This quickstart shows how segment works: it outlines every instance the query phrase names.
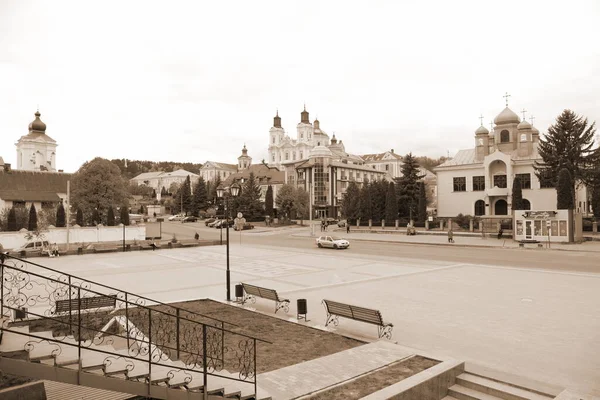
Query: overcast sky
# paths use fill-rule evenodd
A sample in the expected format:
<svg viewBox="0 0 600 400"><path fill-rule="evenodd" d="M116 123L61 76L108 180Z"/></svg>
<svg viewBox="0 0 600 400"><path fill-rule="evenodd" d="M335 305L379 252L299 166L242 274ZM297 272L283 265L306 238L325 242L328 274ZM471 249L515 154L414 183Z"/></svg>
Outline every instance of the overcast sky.
<svg viewBox="0 0 600 400"><path fill-rule="evenodd" d="M234 163L245 142L255 162L267 157L268 135L277 108L286 132L294 138L304 102L312 120L318 116L323 130L343 140L349 153L362 154L388 150L436 157L475 145L473 137L482 113L486 127L504 107L504 92L510 93L509 106L516 112L525 108L542 134L565 107L600 123L600 1L307 1L75 1L0 0L0 157L16 166L15 142L26 133L38 105L49 136L58 141L57 167L70 172L94 157L201 162L209 160Z"/></svg>

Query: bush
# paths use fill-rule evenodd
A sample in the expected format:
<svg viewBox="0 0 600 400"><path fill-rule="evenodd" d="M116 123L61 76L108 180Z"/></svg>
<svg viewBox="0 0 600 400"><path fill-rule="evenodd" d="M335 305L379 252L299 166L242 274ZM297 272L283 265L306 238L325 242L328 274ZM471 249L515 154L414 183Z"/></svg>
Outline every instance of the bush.
<svg viewBox="0 0 600 400"><path fill-rule="evenodd" d="M469 225L469 221L474 217L470 215L464 215L461 213L451 220L463 229L468 230L470 226Z"/></svg>

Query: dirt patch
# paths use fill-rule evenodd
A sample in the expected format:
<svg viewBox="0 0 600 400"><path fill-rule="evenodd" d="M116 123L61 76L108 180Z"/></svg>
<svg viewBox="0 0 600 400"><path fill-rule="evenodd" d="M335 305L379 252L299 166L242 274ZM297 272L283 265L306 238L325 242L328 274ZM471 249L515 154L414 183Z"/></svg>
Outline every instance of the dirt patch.
<svg viewBox="0 0 600 400"><path fill-rule="evenodd" d="M319 393L307 398L307 400L349 400L360 399L368 395L398 382L440 363L441 362L419 356L415 356L405 361L399 362L361 377L345 384Z"/></svg>

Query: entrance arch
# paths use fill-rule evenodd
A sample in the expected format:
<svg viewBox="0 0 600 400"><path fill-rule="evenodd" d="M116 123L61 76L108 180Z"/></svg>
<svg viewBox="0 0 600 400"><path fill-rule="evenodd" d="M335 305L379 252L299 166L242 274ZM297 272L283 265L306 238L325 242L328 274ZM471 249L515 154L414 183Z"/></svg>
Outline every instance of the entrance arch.
<svg viewBox="0 0 600 400"><path fill-rule="evenodd" d="M523 209L524 210L531 210L531 205L528 199L522 199Z"/></svg>
<svg viewBox="0 0 600 400"><path fill-rule="evenodd" d="M475 216L480 216L485 215L485 203L483 200L479 200L475 202Z"/></svg>
<svg viewBox="0 0 600 400"><path fill-rule="evenodd" d="M495 202L494 209L494 215L508 215L508 206L506 200L500 199Z"/></svg>

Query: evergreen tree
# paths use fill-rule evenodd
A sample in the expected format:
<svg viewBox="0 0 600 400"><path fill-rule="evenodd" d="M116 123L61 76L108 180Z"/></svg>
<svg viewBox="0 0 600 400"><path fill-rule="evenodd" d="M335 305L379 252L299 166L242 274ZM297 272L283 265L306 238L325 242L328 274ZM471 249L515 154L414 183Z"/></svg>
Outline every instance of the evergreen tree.
<svg viewBox="0 0 600 400"><path fill-rule="evenodd" d="M284 184L279 190L276 199L276 203L278 207L280 217L287 219L291 218L291 214L294 207L294 203L296 195L295 193L296 189L293 185L288 184Z"/></svg>
<svg viewBox="0 0 600 400"><path fill-rule="evenodd" d="M520 178L518 176L513 179L512 195L512 210L523 210L524 205L523 202L521 182Z"/></svg>
<svg viewBox="0 0 600 400"><path fill-rule="evenodd" d="M7 225L8 231L17 231L17 224L16 213L14 207L12 207L9 212L8 217Z"/></svg>
<svg viewBox="0 0 600 400"><path fill-rule="evenodd" d="M417 222L424 222L427 217L427 198L425 185L423 181L419 181L419 194L418 198L417 217Z"/></svg>
<svg viewBox="0 0 600 400"><path fill-rule="evenodd" d="M303 188L295 188L295 196L294 201L293 210L297 219L300 219L300 224L303 225L303 219L308 218L309 212L309 204L310 198L308 192Z"/></svg>
<svg viewBox="0 0 600 400"><path fill-rule="evenodd" d="M574 188L572 180L572 176L567 168L562 168L559 173L557 184L557 209L574 209Z"/></svg>
<svg viewBox="0 0 600 400"><path fill-rule="evenodd" d="M31 207L30 208L28 224L28 230L31 231L36 231L38 227L37 218L37 214L36 209L34 204L32 203Z"/></svg>
<svg viewBox="0 0 600 400"><path fill-rule="evenodd" d="M261 201L261 190L253 172L251 172L248 179L244 183L241 194L239 197L241 205L245 211L244 214L247 220L251 221L255 221L263 219L264 215L263 205Z"/></svg>
<svg viewBox="0 0 600 400"><path fill-rule="evenodd" d="M77 208L76 217L76 224L82 227L84 226L84 222L83 213L81 209L79 208Z"/></svg>
<svg viewBox="0 0 600 400"><path fill-rule="evenodd" d="M272 213L274 212L273 208L274 202L273 193L273 189L271 185L269 185L266 193L265 200L265 214L270 217L273 218L274 214Z"/></svg>
<svg viewBox="0 0 600 400"><path fill-rule="evenodd" d="M128 206L126 205L125 205L121 207L120 214L120 223L127 226L130 225L129 214Z"/></svg>
<svg viewBox="0 0 600 400"><path fill-rule="evenodd" d="M145 214L145 210L143 205L140 205L140 207L138 211L139 214L143 215Z"/></svg>
<svg viewBox="0 0 600 400"><path fill-rule="evenodd" d="M600 182L598 182L592 187L591 200L591 205L594 217L597 219L600 219Z"/></svg>
<svg viewBox="0 0 600 400"><path fill-rule="evenodd" d="M208 193L209 202L210 201L214 203L212 204L216 204L213 202L218 202L216 190L221 184L221 179L219 175L217 175L214 181L210 182L210 187Z"/></svg>
<svg viewBox="0 0 600 400"><path fill-rule="evenodd" d="M371 204L372 216L373 222L378 224L381 220L385 218L386 212L386 201L388 185L387 181L383 180L373 182L369 185Z"/></svg>
<svg viewBox="0 0 600 400"><path fill-rule="evenodd" d="M206 183L203 178L204 177L200 176L194 188L192 203L193 214L196 216L200 216L200 211L203 211L207 209L208 205L207 201L208 199L206 187Z"/></svg>
<svg viewBox="0 0 600 400"><path fill-rule="evenodd" d="M91 225L97 225L101 223L101 219L100 216L98 209L94 209L92 213L91 220Z"/></svg>
<svg viewBox="0 0 600 400"><path fill-rule="evenodd" d="M371 220L373 216L371 200L371 193L370 186L374 183L365 182L360 190L359 205L359 216L362 222L363 223L367 223L370 218Z"/></svg>
<svg viewBox="0 0 600 400"><path fill-rule="evenodd" d="M398 216L398 207L396 195L395 186L393 182L389 182L388 187L386 198L385 207L385 220L387 224L394 223Z"/></svg>
<svg viewBox="0 0 600 400"><path fill-rule="evenodd" d="M557 187L556 177L560 177L560 172L564 167L569 171L574 193L574 187L577 182L590 183L593 175L593 168L600 164L600 149L594 149L595 122L588 125L588 120L569 110L564 110L562 114L558 116L555 123L549 127L546 136L540 138L538 150L543 162L534 163L535 173L540 180L552 179L552 183Z"/></svg>
<svg viewBox="0 0 600 400"><path fill-rule="evenodd" d="M107 226L115 226L115 218L114 211L112 205L110 205L107 212Z"/></svg>
<svg viewBox="0 0 600 400"><path fill-rule="evenodd" d="M156 199L157 198L157 194L155 189L153 189L152 192L151 197L152 199Z"/></svg>
<svg viewBox="0 0 600 400"><path fill-rule="evenodd" d="M351 181L344 195L341 210L342 214L347 220L351 224L355 224L359 216L360 210L360 190L358 186L355 181Z"/></svg>
<svg viewBox="0 0 600 400"><path fill-rule="evenodd" d="M399 212L401 216L413 218L417 214L417 210L419 191L419 181L425 176L420 173L418 161L410 152L403 158L403 164L401 168L402 176L395 179L397 187L398 200L399 206Z"/></svg>
<svg viewBox="0 0 600 400"><path fill-rule="evenodd" d="M163 197L167 195L168 193L165 187L163 186L161 190L161 197Z"/></svg>
<svg viewBox="0 0 600 400"><path fill-rule="evenodd" d="M180 187L179 191L175 199L179 206L180 211L184 213L192 213L192 202L191 183L189 174L184 182Z"/></svg>
<svg viewBox="0 0 600 400"><path fill-rule="evenodd" d="M65 211L62 201L57 208L56 217L56 227L65 227L66 225Z"/></svg>

